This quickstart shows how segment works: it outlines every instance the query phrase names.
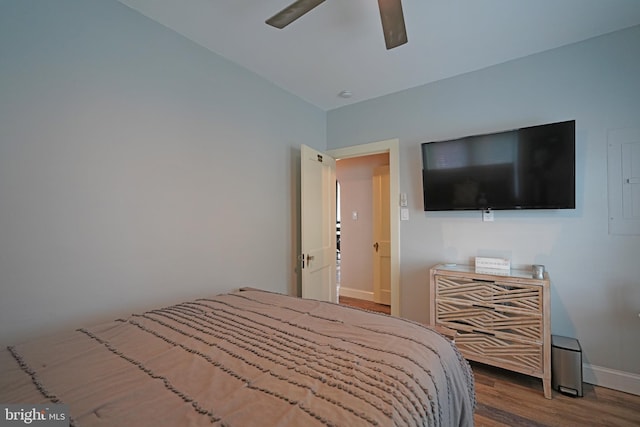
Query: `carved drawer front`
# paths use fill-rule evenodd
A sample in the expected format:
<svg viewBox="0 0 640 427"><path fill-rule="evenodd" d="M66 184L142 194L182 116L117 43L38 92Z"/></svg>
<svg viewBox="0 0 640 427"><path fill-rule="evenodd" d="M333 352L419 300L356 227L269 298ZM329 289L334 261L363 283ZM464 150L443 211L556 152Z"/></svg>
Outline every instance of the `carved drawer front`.
<svg viewBox="0 0 640 427"><path fill-rule="evenodd" d="M438 300L436 306L436 322L447 327L471 332L475 331L500 335L510 338L541 343L543 336L543 321L540 315L522 313L476 306L467 304L459 304L446 300Z"/></svg>
<svg viewBox="0 0 640 427"><path fill-rule="evenodd" d="M463 330L470 332L490 333L509 339L531 341L541 344L543 339L542 292L542 287L518 284L476 281L465 278L453 277L437 277L436 304L436 322L451 328Z"/></svg>
<svg viewBox="0 0 640 427"><path fill-rule="evenodd" d="M453 276L436 276L436 299L452 299L484 306L493 306L535 313L542 313L542 290L540 286L498 281L485 281Z"/></svg>
<svg viewBox="0 0 640 427"><path fill-rule="evenodd" d="M515 366L522 370L535 374L543 371L542 345L509 340L494 336L474 333L459 332L456 338L456 344L462 353L466 358L484 363L489 363L493 365L497 362L504 367Z"/></svg>

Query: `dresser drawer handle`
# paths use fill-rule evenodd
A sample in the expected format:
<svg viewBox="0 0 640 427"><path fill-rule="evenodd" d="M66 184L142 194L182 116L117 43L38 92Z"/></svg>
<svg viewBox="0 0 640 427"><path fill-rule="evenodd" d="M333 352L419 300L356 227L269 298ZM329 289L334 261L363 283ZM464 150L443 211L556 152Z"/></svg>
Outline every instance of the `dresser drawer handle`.
<svg viewBox="0 0 640 427"><path fill-rule="evenodd" d="M496 308L492 306L488 306L477 304L473 303L475 304L472 304L473 307L482 308L490 310L495 310Z"/></svg>
<svg viewBox="0 0 640 427"><path fill-rule="evenodd" d="M493 333L488 332L474 329L473 332L476 333L491 336L495 336L495 334Z"/></svg>
<svg viewBox="0 0 640 427"><path fill-rule="evenodd" d="M495 281L493 280L488 280L472 278L471 280L475 282L488 283L495 283Z"/></svg>

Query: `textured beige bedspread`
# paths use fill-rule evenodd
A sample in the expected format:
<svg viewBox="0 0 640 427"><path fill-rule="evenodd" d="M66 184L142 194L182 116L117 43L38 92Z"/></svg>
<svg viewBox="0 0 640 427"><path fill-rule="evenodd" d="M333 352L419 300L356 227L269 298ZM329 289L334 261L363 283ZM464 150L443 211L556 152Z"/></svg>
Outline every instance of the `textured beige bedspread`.
<svg viewBox="0 0 640 427"><path fill-rule="evenodd" d="M436 332L413 322L333 304L250 290L180 304L107 323L10 347L0 353L0 403L35 403L58 402L68 404L73 426L297 426L420 425L445 426L472 425L475 400L471 370L453 344Z"/></svg>

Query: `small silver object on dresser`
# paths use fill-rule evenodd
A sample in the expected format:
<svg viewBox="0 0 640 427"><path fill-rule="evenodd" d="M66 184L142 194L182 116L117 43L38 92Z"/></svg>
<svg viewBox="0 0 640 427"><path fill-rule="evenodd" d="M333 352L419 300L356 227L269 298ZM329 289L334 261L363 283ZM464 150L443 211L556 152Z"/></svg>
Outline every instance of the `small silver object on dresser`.
<svg viewBox="0 0 640 427"><path fill-rule="evenodd" d="M533 278L538 279L544 279L544 273L545 269L544 265L535 264L537 265L532 265Z"/></svg>

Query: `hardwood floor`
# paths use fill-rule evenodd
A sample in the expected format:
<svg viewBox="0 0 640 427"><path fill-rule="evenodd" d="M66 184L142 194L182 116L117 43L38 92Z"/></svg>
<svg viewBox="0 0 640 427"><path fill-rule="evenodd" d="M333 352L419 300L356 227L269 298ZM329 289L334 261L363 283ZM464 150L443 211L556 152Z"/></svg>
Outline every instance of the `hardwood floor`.
<svg viewBox="0 0 640 427"><path fill-rule="evenodd" d="M345 305L361 308L366 310L390 314L390 306L376 303L371 301L369 301L353 298L348 297L340 296L339 301L340 304Z"/></svg>
<svg viewBox="0 0 640 427"><path fill-rule="evenodd" d="M583 397L575 398L553 391L553 399L544 399L541 380L481 364L471 363L476 381L476 392L477 404L474 420L476 426L533 426L537 427L598 426L640 426L640 396L583 383Z"/></svg>
<svg viewBox="0 0 640 427"><path fill-rule="evenodd" d="M640 426L640 396L638 396L584 383L583 388L583 397L575 398L553 391L553 400L544 398L540 379L472 362L471 366L475 376L477 405L474 420L476 427L541 427L608 426L613 427ZM353 298L340 297L340 303L369 310L389 313L389 307Z"/></svg>

